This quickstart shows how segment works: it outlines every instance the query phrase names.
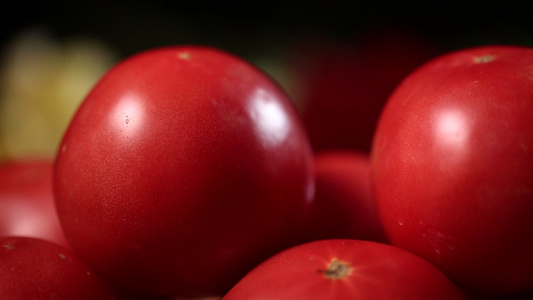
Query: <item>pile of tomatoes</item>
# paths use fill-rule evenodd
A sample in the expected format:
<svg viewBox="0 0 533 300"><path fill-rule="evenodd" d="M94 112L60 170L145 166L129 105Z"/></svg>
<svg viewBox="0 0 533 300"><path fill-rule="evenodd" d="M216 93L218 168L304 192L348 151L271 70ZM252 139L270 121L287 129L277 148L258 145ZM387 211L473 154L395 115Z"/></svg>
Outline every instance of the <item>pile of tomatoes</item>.
<svg viewBox="0 0 533 300"><path fill-rule="evenodd" d="M460 50L433 58L406 77L389 97L373 135L371 151L314 151L297 107L277 83L247 61L226 52L209 47L182 46L159 48L139 53L117 64L102 77L79 107L61 141L54 162L5 163L0 171L0 299L177 299L202 298L230 300L273 299L533 299L533 75L533 49L511 46L490 46Z"/></svg>

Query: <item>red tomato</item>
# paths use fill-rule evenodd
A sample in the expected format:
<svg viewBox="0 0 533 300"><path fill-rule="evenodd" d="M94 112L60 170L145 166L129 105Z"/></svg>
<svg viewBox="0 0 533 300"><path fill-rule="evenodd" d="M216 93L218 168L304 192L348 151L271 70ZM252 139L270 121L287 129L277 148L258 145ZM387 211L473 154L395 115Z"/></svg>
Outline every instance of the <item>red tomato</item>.
<svg viewBox="0 0 533 300"><path fill-rule="evenodd" d="M370 177L370 163L368 155L361 152L339 151L326 151L315 155L314 164L316 187L311 226L311 240L338 238L344 238L368 240L385 242L385 235L375 205Z"/></svg>
<svg viewBox="0 0 533 300"><path fill-rule="evenodd" d="M207 297L176 297L171 300L219 300L222 298L219 296L209 296Z"/></svg>
<svg viewBox="0 0 533 300"><path fill-rule="evenodd" d="M252 267L274 253L298 242L308 216L314 188L310 145L293 106L284 92L268 77L245 61L215 49L186 46L162 48L144 52L124 61L108 72L87 97L76 114L60 146L55 171L56 202L60 219L72 248L94 268L109 280L150 293L182 296L220 294L225 292Z"/></svg>
<svg viewBox="0 0 533 300"><path fill-rule="evenodd" d="M307 243L286 250L268 259L250 272L221 299L226 300L316 300L372 299L377 300L404 299L415 300L440 299L445 300L464 299L459 289L439 270L428 262L406 251L382 243L344 239L337 240L324 240Z"/></svg>
<svg viewBox="0 0 533 300"><path fill-rule="evenodd" d="M134 290L128 290L120 289L117 285L111 286L111 290L114 296L114 300L220 300L222 296L213 296L197 297L193 296L189 297L177 297L160 295L150 294Z"/></svg>
<svg viewBox="0 0 533 300"><path fill-rule="evenodd" d="M533 120L533 49L508 46L487 46L454 52L431 61L408 77L391 97L379 123L372 154L376 199L385 228L392 244L416 253L438 266L453 279L466 287L489 293L511 293L533 289Z"/></svg>
<svg viewBox="0 0 533 300"><path fill-rule="evenodd" d="M350 149L369 153L375 128L380 114L390 94L402 79L436 53L435 48L427 38L412 31L384 29L371 31L357 38L351 43L334 43L321 40L305 49L297 51L295 71L300 82L295 99L300 106L303 120L315 152L327 150Z"/></svg>
<svg viewBox="0 0 533 300"><path fill-rule="evenodd" d="M171 296L157 295L144 293L137 290L127 289L114 285L109 284L109 288L114 296L114 300L179 300ZM201 300L201 298L197 299Z"/></svg>
<svg viewBox="0 0 533 300"><path fill-rule="evenodd" d="M68 246L59 222L55 208L52 187L53 162L46 160L25 160L23 161L12 161L0 163L0 237L5 236L22 236L39 238L51 241L66 247Z"/></svg>
<svg viewBox="0 0 533 300"><path fill-rule="evenodd" d="M0 299L7 300L47 299L68 300L90 300L113 299L112 295L107 291L102 281L96 276L92 270L68 249L41 239L22 237L1 237L0 242Z"/></svg>

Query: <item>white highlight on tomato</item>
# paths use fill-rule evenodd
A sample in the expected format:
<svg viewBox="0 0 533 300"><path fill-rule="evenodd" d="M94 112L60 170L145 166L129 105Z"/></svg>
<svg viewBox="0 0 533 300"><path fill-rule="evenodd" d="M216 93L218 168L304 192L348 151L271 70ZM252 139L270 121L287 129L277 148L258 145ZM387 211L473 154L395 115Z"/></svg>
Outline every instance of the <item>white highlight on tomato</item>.
<svg viewBox="0 0 533 300"><path fill-rule="evenodd" d="M51 231L54 224L50 224L48 220L49 216L45 214L38 208L32 206L24 201L19 201L19 197L10 197L7 195L8 198L0 202L0 210L4 210L6 209L10 211L10 216L3 216L7 218L4 220L9 226L7 229L10 236L40 237L47 236L50 231ZM9 204L9 202L15 202L15 201L19 203L17 205ZM20 217L24 215L24 219Z"/></svg>
<svg viewBox="0 0 533 300"><path fill-rule="evenodd" d="M252 96L252 100L249 108L250 114L255 121L256 128L260 135L268 141L268 144L277 144L285 140L289 132L290 126L288 117L282 105L276 101L273 96L263 89L257 89Z"/></svg>
<svg viewBox="0 0 533 300"><path fill-rule="evenodd" d="M126 138L134 136L142 127L142 125L145 113L144 108L142 102L138 100L136 95L127 95L121 99L115 107L113 112L110 116L110 124L113 129L121 132L121 135Z"/></svg>
<svg viewBox="0 0 533 300"><path fill-rule="evenodd" d="M446 155L450 155L457 158L462 156L467 148L470 131L470 125L464 113L457 109L450 109L452 110L447 110L437 115L435 126L435 142L441 149L445 151Z"/></svg>

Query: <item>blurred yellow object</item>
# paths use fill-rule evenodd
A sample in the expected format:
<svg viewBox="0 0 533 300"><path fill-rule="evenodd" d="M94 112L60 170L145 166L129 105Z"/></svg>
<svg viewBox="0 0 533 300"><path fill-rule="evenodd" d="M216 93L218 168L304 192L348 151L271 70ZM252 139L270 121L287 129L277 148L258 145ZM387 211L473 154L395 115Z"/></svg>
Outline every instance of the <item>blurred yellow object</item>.
<svg viewBox="0 0 533 300"><path fill-rule="evenodd" d="M44 30L34 29L20 34L5 47L0 76L0 160L31 157L50 158L55 156L57 147L75 111L85 96L100 77L118 60L108 47L97 41L84 38L74 38L61 42L51 39Z"/></svg>

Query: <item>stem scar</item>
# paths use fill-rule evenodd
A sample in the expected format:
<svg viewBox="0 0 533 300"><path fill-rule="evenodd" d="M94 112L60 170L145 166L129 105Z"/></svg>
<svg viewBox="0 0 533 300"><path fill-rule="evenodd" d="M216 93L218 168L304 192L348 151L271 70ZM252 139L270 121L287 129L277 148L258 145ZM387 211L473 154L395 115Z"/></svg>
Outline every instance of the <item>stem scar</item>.
<svg viewBox="0 0 533 300"><path fill-rule="evenodd" d="M323 274L324 277L333 280L342 279L349 275L352 272L353 268L346 262L340 261L336 258L333 258L329 264L328 265L326 269L320 269L319 268L318 273Z"/></svg>

